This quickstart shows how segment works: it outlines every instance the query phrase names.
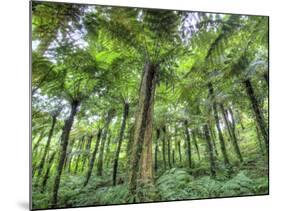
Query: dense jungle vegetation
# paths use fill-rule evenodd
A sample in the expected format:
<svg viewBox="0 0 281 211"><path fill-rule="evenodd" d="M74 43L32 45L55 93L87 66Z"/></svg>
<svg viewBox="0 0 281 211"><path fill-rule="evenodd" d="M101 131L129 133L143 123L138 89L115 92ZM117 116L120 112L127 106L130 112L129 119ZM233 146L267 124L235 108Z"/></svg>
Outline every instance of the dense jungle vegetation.
<svg viewBox="0 0 281 211"><path fill-rule="evenodd" d="M269 151L268 116L268 90L269 86L268 63L268 17L134 8L128 8L56 3L32 2L32 188L32 209L70 207L176 200L268 194L268 155Z"/></svg>

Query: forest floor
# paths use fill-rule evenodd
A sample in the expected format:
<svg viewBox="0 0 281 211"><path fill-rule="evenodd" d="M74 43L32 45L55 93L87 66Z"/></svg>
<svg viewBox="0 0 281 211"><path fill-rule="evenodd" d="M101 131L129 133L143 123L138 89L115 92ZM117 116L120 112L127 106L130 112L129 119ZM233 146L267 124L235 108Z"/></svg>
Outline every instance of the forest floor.
<svg viewBox="0 0 281 211"><path fill-rule="evenodd" d="M172 168L163 172L159 172L155 179L155 183L151 187L139 186L137 192L138 197L136 202L143 202L181 200L210 198L240 196L261 195L268 194L268 171L267 164L262 156L250 159L245 159L242 164L236 163L232 169L231 173L226 173L223 166L218 163L218 169L216 178L211 178L208 174L209 168L207 163L191 169L180 167ZM89 183L85 188L81 188L84 180L84 176L67 175L63 175L60 192L60 207L73 207L132 203L128 195L127 184L124 183L125 177L125 173L119 175L118 184L112 187L111 171L107 170L102 177L96 176L92 177ZM35 194L33 194L33 206L39 209L43 209L48 207L50 190L42 193L34 186ZM50 189L52 185L47 188Z"/></svg>

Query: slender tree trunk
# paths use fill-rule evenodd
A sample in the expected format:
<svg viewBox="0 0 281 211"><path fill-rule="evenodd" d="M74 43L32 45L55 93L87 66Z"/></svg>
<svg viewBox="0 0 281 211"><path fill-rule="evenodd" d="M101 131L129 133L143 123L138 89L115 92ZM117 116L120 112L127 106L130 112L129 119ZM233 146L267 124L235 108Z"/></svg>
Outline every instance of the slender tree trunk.
<svg viewBox="0 0 281 211"><path fill-rule="evenodd" d="M151 183L153 178L152 163L152 125L153 117L154 95L155 91L157 66L152 64L148 62L145 65L142 79L140 89L139 99L138 110L136 114L135 124L134 141L134 146L132 150L132 159L130 167L129 184L129 192L132 196L135 202L138 174L140 169L140 177L142 181L147 183Z"/></svg>
<svg viewBox="0 0 281 211"><path fill-rule="evenodd" d="M86 146L86 151L84 153L82 167L82 172L84 171L85 165L88 160L89 162L89 157L91 146L93 136L91 135L88 139Z"/></svg>
<svg viewBox="0 0 281 211"><path fill-rule="evenodd" d="M157 172L158 168L158 144L160 137L160 130L158 127L156 131L156 137L155 148L155 152L154 156L155 154L154 165L154 169L155 173Z"/></svg>
<svg viewBox="0 0 281 211"><path fill-rule="evenodd" d="M97 166L97 174L98 176L102 176L103 172L103 170L104 148L107 136L109 126L112 119L115 113L115 110L111 109L110 109L107 114L106 120L104 128L101 139L101 145L99 153L98 161Z"/></svg>
<svg viewBox="0 0 281 211"><path fill-rule="evenodd" d="M36 152L38 147L39 147L39 145L44 137L45 133L43 132L41 132L38 138L38 140L34 145L32 149L32 153L35 153Z"/></svg>
<svg viewBox="0 0 281 211"><path fill-rule="evenodd" d="M209 123L209 127L210 135L213 146L216 156L220 155L218 153L216 141L216 137L214 131L213 131L211 123Z"/></svg>
<svg viewBox="0 0 281 211"><path fill-rule="evenodd" d="M206 123L203 127L203 131L204 131L205 138L207 145L207 151L209 154L210 170L211 177L215 177L216 175L216 170L215 157L213 151L213 147L211 143L211 139L209 131L208 126Z"/></svg>
<svg viewBox="0 0 281 211"><path fill-rule="evenodd" d="M198 159L200 162L200 154L198 145L196 135L194 130L192 130L191 133L195 148L197 153Z"/></svg>
<svg viewBox="0 0 281 211"><path fill-rule="evenodd" d="M240 112L237 110L236 113L237 111L237 116L242 129L243 131L245 129L241 116Z"/></svg>
<svg viewBox="0 0 281 211"><path fill-rule="evenodd" d="M49 160L48 161L48 165L44 176L42 182L42 187L41 185L42 189L41 192L43 193L45 190L47 184L48 178L49 180L49 175L51 168L53 164L54 159L56 154L56 152L53 152L51 155Z"/></svg>
<svg viewBox="0 0 281 211"><path fill-rule="evenodd" d="M242 83L244 83L246 90L247 93L251 103L251 105L255 115L256 121L258 125L265 143L267 155L268 155L269 151L269 145L268 132L268 128L264 120L264 118L258 103L258 101L255 95L254 90L251 83L249 79L247 79Z"/></svg>
<svg viewBox="0 0 281 211"><path fill-rule="evenodd" d="M110 152L111 154L110 149L112 138L112 133L109 129L108 134L108 136L106 145L105 154L105 163L106 167L108 167L111 157Z"/></svg>
<svg viewBox="0 0 281 211"><path fill-rule="evenodd" d="M177 143L178 145L178 152L180 161L180 165L182 163L182 159L181 150L181 143L179 139Z"/></svg>
<svg viewBox="0 0 281 211"><path fill-rule="evenodd" d="M172 168L171 161L171 149L170 138L170 134L168 133L167 139L168 153L168 163L170 170Z"/></svg>
<svg viewBox="0 0 281 211"><path fill-rule="evenodd" d="M97 138L94 150L91 157L91 161L90 159L88 170L86 174L86 178L84 184L84 188L88 183L92 173L95 161L97 153L99 148L100 142L102 131L102 129L99 129L97 134Z"/></svg>
<svg viewBox="0 0 281 211"><path fill-rule="evenodd" d="M175 164L175 151L176 150L172 149L172 162L174 166Z"/></svg>
<svg viewBox="0 0 281 211"><path fill-rule="evenodd" d="M132 125L129 130L129 136L127 146L126 152L127 162L127 166L129 170L130 167L130 162L132 158L132 151L134 139L134 125Z"/></svg>
<svg viewBox="0 0 281 211"><path fill-rule="evenodd" d="M74 139L73 139L68 142L70 142L67 148L67 152L65 161L63 169L65 172L68 167L68 173L69 171L69 163L71 160L71 155L74 142Z"/></svg>
<svg viewBox="0 0 281 211"><path fill-rule="evenodd" d="M83 148L83 147L85 136L83 136L79 144L78 149L79 153L77 157L76 162L74 173L75 174L77 174L80 159Z"/></svg>
<svg viewBox="0 0 281 211"><path fill-rule="evenodd" d="M54 181L53 190L51 201L51 208L57 208L58 192L60 184L61 176L64 163L66 155L66 152L68 144L70 131L73 124L74 118L77 112L78 107L80 103L79 101L73 101L71 104L71 111L70 115L66 121L65 121L61 137L61 142L59 154L59 158L57 166L57 169Z"/></svg>
<svg viewBox="0 0 281 211"><path fill-rule="evenodd" d="M129 105L126 101L124 104L123 118L121 127L119 135L117 145L118 143L115 155L114 163L113 168L113 183L114 187L116 185L116 181L118 166L119 155L123 139L124 133L126 126L126 121L128 116L129 110Z"/></svg>
<svg viewBox="0 0 281 211"><path fill-rule="evenodd" d="M243 159L238 142L235 131L233 124L231 127L231 124L228 119L227 116L226 112L224 108L223 104L220 104L221 111L223 116L224 121L227 127L228 131L230 135L231 140L232 138L232 143L236 154L240 161L241 162L243 162Z"/></svg>
<svg viewBox="0 0 281 211"><path fill-rule="evenodd" d="M191 149L191 145L190 136L188 128L188 123L186 119L184 122L185 129L186 139L186 147L187 147L186 151L187 159L187 163L189 168L192 168L192 160Z"/></svg>
<svg viewBox="0 0 281 211"><path fill-rule="evenodd" d="M164 167L164 170L166 170L166 165L167 167L166 162L166 130L165 125L162 129L162 133L163 131L162 136L162 155Z"/></svg>
<svg viewBox="0 0 281 211"><path fill-rule="evenodd" d="M51 141L53 134L57 119L57 117L55 116L52 117L52 122L51 129L50 129L46 145L45 146L41 160L38 166L38 177L39 179L41 175L45 164L45 162Z"/></svg>
<svg viewBox="0 0 281 211"><path fill-rule="evenodd" d="M213 87L211 83L208 84L209 92L209 93L213 101L213 109L216 125L216 127L218 131L219 138L221 150L223 157L225 166L229 166L229 161L225 145L225 143L220 126L218 115L216 101L215 103Z"/></svg>

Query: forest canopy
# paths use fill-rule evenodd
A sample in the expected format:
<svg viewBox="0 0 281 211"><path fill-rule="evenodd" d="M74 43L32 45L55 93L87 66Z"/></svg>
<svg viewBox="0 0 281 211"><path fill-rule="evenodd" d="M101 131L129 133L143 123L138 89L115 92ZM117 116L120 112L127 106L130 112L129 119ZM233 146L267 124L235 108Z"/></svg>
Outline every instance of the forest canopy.
<svg viewBox="0 0 281 211"><path fill-rule="evenodd" d="M60 3L41 2L34 1L32 5L31 27L32 31L32 167L32 209L40 209L177 200L238 196L261 195L268 194L268 158L269 150L268 91L269 87L268 44L268 17L246 15L136 8Z"/></svg>

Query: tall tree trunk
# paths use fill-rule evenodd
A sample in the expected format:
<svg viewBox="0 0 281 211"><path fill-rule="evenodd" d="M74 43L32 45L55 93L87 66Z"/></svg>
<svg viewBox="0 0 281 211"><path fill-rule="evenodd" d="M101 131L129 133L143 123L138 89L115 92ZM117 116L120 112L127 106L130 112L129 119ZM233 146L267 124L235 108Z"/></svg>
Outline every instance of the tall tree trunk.
<svg viewBox="0 0 281 211"><path fill-rule="evenodd" d="M218 105L220 106L224 121L230 136L231 142L233 144L234 150L236 154L240 161L241 162L243 162L243 159L238 142L235 131L233 124L231 127L231 124L228 119L227 116L226 112L224 108L223 104Z"/></svg>
<svg viewBox="0 0 281 211"><path fill-rule="evenodd" d="M88 170L86 174L86 178L84 184L84 188L87 185L91 176L95 161L97 153L99 148L100 142L102 131L102 129L99 129L97 134L97 138L94 150L91 157L91 161L90 159Z"/></svg>
<svg viewBox="0 0 281 211"><path fill-rule="evenodd" d="M216 156L220 155L218 153L216 141L216 137L211 124L209 121L209 128L211 140L213 145Z"/></svg>
<svg viewBox="0 0 281 211"><path fill-rule="evenodd" d="M132 151L134 139L134 125L132 125L129 130L129 136L126 150L127 164L128 170L130 167L130 162L132 159Z"/></svg>
<svg viewBox="0 0 281 211"><path fill-rule="evenodd" d="M140 169L140 179L144 182L148 183L152 182L153 177L152 164L152 127L153 115L154 97L156 85L157 66L149 62L146 63L144 68L143 75L140 87L138 110L136 114L135 124L134 141L134 146L132 150L132 159L130 167L129 184L129 192L132 196L134 202L135 200L136 193L138 174Z"/></svg>
<svg viewBox="0 0 281 211"><path fill-rule="evenodd" d="M167 139L168 153L168 163L170 170L172 168L171 161L171 149L170 138L170 134L168 133Z"/></svg>
<svg viewBox="0 0 281 211"><path fill-rule="evenodd" d="M236 111L238 119L242 129L243 131L245 128L242 120L241 113L239 111L239 110Z"/></svg>
<svg viewBox="0 0 281 211"><path fill-rule="evenodd" d="M106 145L105 154L105 164L107 168L110 162L111 157L110 153L111 155L110 147L112 139L112 133L109 129L108 134L108 136Z"/></svg>
<svg viewBox="0 0 281 211"><path fill-rule="evenodd" d="M98 176L102 176L103 172L103 170L104 148L107 137L108 129L111 121L115 113L115 111L114 109L110 109L107 114L106 120L101 139L101 145L99 153L98 161L97 166L97 174Z"/></svg>
<svg viewBox="0 0 281 211"><path fill-rule="evenodd" d="M162 136L162 157L164 166L164 170L166 170L166 130L165 126L163 127L162 128L162 133L163 131Z"/></svg>
<svg viewBox="0 0 281 211"><path fill-rule="evenodd" d="M123 118L122 122L118 139L117 144L118 144L117 147L114 160L113 171L113 183L114 187L116 185L116 181L118 166L119 155L123 139L124 133L126 126L126 121L128 116L129 110L129 105L126 101L124 104Z"/></svg>
<svg viewBox="0 0 281 211"><path fill-rule="evenodd" d="M184 122L185 129L186 141L186 147L187 147L186 151L187 159L187 163L189 168L192 168L192 160L191 149L191 145L190 136L188 128L188 122L186 119Z"/></svg>
<svg viewBox="0 0 281 211"><path fill-rule="evenodd" d="M41 192L44 192L47 184L48 178L49 180L49 175L51 168L53 164L54 159L56 154L56 152L53 152L51 155L49 160L48 161L48 165L44 176L42 182L42 186L41 184L42 189Z"/></svg>
<svg viewBox="0 0 281 211"><path fill-rule="evenodd" d="M198 159L200 162L200 154L198 145L197 140L196 134L194 130L192 130L191 133L195 148L197 153Z"/></svg>
<svg viewBox="0 0 281 211"><path fill-rule="evenodd" d="M61 137L61 141L59 153L59 158L57 166L57 169L54 181L53 187L53 191L51 201L51 208L57 208L58 192L60 184L61 176L64 163L66 155L67 145L68 147L69 136L74 120L74 118L77 112L78 107L80 103L79 101L73 101L71 104L71 111L70 115L66 121L65 121Z"/></svg>
<svg viewBox="0 0 281 211"><path fill-rule="evenodd" d="M75 174L77 174L80 159L83 148L85 136L84 135L79 143L78 149L78 153L79 153L77 157L76 162L74 173Z"/></svg>
<svg viewBox="0 0 281 211"><path fill-rule="evenodd" d="M88 160L89 162L89 157L91 146L93 136L91 135L88 139L86 146L86 151L84 153L82 167L82 172L84 171L85 165Z"/></svg>
<svg viewBox="0 0 281 211"><path fill-rule="evenodd" d="M182 163L182 159L181 150L181 142L179 139L177 143L178 145L178 152L180 161L180 165Z"/></svg>
<svg viewBox="0 0 281 211"><path fill-rule="evenodd" d="M258 103L258 101L255 95L254 90L251 83L249 79L247 79L243 81L247 93L251 103L251 105L255 115L256 121L258 125L265 143L267 155L268 155L269 151L269 143L268 132L268 128L264 120L264 118Z"/></svg>
<svg viewBox="0 0 281 211"><path fill-rule="evenodd" d="M215 177L216 175L216 170L215 157L213 151L213 147L211 143L211 139L209 131L208 126L206 123L203 127L203 131L205 136L205 138L207 145L207 151L209 154L210 170L211 177Z"/></svg>
<svg viewBox="0 0 281 211"><path fill-rule="evenodd" d="M210 96L213 102L213 111L215 119L216 125L216 127L218 131L219 138L221 150L223 157L225 166L229 166L229 161L225 145L225 143L220 126L219 120L218 116L217 107L215 100L213 87L211 83L208 84L209 92Z"/></svg>
<svg viewBox="0 0 281 211"><path fill-rule="evenodd" d="M70 172L69 165L70 167L71 158L72 156L71 155L74 142L74 139L73 139L69 141L70 143L68 144L66 157L63 169L65 172L68 167L68 172Z"/></svg>
<svg viewBox="0 0 281 211"><path fill-rule="evenodd" d="M154 165L154 169L155 173L157 172L158 168L158 144L160 137L160 130L158 127L156 130L156 137L155 148L155 152L154 156L155 154Z"/></svg>
<svg viewBox="0 0 281 211"><path fill-rule="evenodd" d="M46 145L45 146L41 160L38 166L38 177L39 179L41 175L45 164L45 162L51 141L53 134L57 119L57 116L53 116L52 118L52 122L51 129L50 129Z"/></svg>

